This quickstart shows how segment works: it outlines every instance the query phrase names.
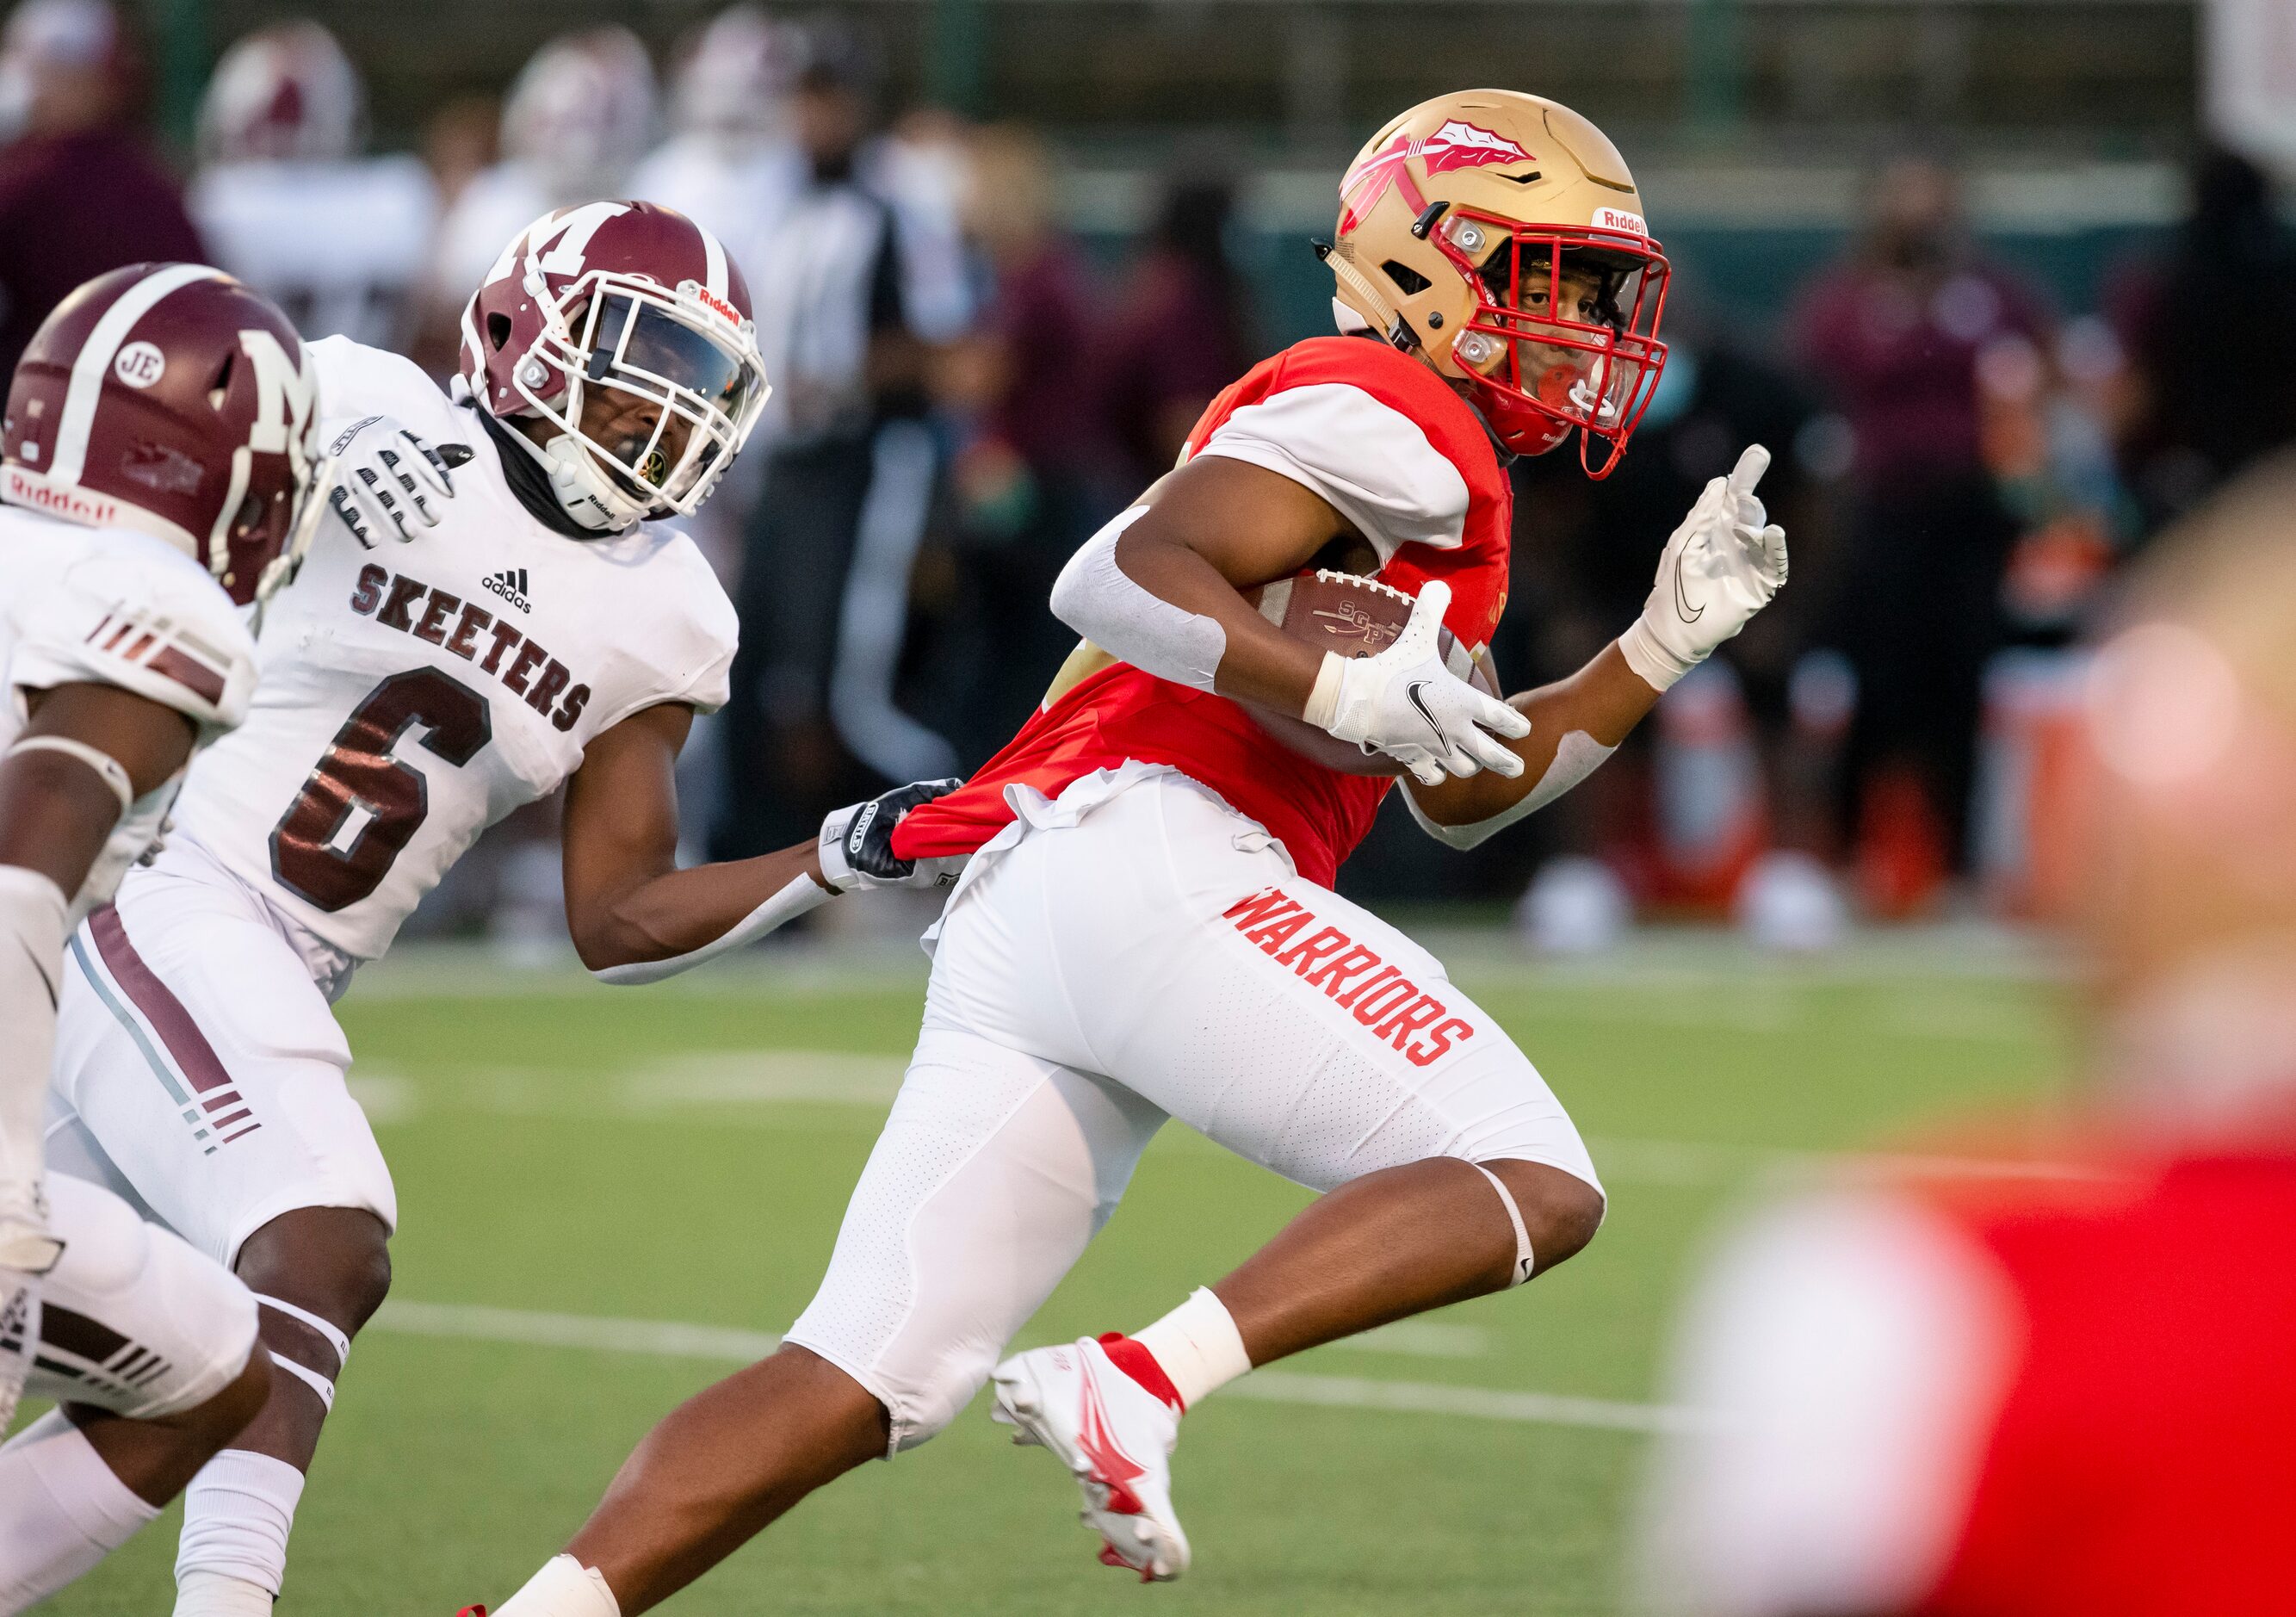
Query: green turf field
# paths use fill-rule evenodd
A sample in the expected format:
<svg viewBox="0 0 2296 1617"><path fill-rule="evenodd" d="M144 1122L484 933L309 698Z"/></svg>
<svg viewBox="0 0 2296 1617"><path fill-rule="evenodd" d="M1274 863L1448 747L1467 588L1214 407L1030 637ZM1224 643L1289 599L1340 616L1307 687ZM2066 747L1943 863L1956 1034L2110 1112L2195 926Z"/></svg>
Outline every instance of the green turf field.
<svg viewBox="0 0 2296 1617"><path fill-rule="evenodd" d="M1435 940L1460 981L1511 1027L1590 1136L1613 1197L1609 1226L1588 1252L1537 1285L1255 1375L1188 1418L1176 1494L1195 1546L1196 1571L1180 1585L1142 1590L1095 1563L1067 1478L1041 1453L1009 1449L980 1402L932 1445L829 1490L667 1609L693 1613L1065 1613L1136 1603L1168 1613L1482 1615L1611 1612L1624 1516L1653 1410L1664 1318L1703 1230L1761 1182L1820 1170L1812 1156L1915 1137L1932 1118L2045 1092L2068 1063L2056 999L2024 955L1979 938L1873 942L1823 967L1764 964L1717 942L1663 940L1595 967L1544 968L1471 939ZM284 1613L316 1617L451 1613L466 1601L499 1601L569 1534L650 1421L791 1320L810 1293L912 1034L922 973L906 953L859 969L774 956L651 990L606 990L564 973L508 974L465 953L397 958L363 980L341 1009L401 1201L394 1304L357 1348L300 1515ZM1304 1195L1174 1126L1151 1153L1121 1212L1023 1340L1140 1325L1244 1255ZM108 1617L168 1610L175 1513L50 1608Z"/></svg>

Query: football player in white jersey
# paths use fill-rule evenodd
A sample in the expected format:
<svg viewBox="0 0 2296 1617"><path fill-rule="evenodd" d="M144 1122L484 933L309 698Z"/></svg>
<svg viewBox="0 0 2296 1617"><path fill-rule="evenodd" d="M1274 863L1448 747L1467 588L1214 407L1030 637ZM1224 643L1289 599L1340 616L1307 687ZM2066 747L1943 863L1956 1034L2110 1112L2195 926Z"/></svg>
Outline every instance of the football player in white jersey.
<svg viewBox="0 0 2296 1617"><path fill-rule="evenodd" d="M192 753L244 716L256 655L238 609L262 601L288 571L320 505L310 495L320 465L314 366L283 314L238 282L201 265L144 265L118 269L79 288L42 323L13 374L0 443L0 1431L25 1390L60 1406L0 1449L0 1613L19 1612L78 1577L152 1518L266 1403L272 1376L251 1294L225 1268L94 1185L43 1172L42 1127L67 933L152 846ZM183 1096L188 1115L213 1117L214 1101Z"/></svg>
<svg viewBox="0 0 2296 1617"><path fill-rule="evenodd" d="M486 826L565 785L564 872L569 925L581 958L609 982L648 981L730 948L842 890L935 874L878 858L914 787L878 800L849 860L808 845L758 859L679 872L674 764L693 718L725 702L737 628L730 604L693 544L663 519L693 512L742 447L766 392L744 285L716 239L681 215L644 203L599 202L549 213L513 238L465 309L463 372L451 399L407 360L334 337L311 345L341 480L294 588L272 603L258 644L259 680L245 725L200 758L177 802L168 843L75 939L62 994L52 1153L123 1187L258 1293L264 1340L284 1371L264 1413L190 1485L178 1568L178 1614L267 1613L282 1584L291 1521L352 1337L383 1299L396 1209L390 1175L345 1079L352 1055L328 1006Z"/></svg>
<svg viewBox="0 0 2296 1617"><path fill-rule="evenodd" d="M361 157L364 92L357 71L331 33L313 21L293 21L261 28L235 43L219 62L202 99L198 129L201 168L186 193L186 204L217 261L277 303L308 339L340 333L362 343L400 348L414 335L414 297L428 269L439 210L436 187L422 163L411 154Z"/></svg>

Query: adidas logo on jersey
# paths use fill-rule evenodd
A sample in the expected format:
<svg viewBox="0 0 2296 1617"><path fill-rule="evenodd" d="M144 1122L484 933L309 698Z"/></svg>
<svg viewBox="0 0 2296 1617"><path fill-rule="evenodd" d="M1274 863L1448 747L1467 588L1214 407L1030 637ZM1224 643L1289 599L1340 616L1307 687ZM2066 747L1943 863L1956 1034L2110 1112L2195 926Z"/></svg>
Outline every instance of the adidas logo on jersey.
<svg viewBox="0 0 2296 1617"><path fill-rule="evenodd" d="M531 613L531 603L527 595L528 581L527 569L508 570L488 575L482 580L483 587L496 594L525 612Z"/></svg>

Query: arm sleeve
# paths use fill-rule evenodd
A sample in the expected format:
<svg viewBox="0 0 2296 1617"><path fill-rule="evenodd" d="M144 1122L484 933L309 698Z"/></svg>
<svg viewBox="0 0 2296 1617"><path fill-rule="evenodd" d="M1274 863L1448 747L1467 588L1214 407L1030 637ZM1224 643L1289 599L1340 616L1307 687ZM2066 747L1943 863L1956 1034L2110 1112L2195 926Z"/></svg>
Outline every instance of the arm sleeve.
<svg viewBox="0 0 2296 1617"><path fill-rule="evenodd" d="M1452 826L1435 822L1422 807L1408 778L1402 782L1406 801L1413 818L1428 835L1456 850L1469 850L1548 804L1579 784L1612 754L1616 748L1603 746L1584 731L1570 731L1561 739L1556 754L1539 780L1513 804L1486 820Z"/></svg>
<svg viewBox="0 0 2296 1617"><path fill-rule="evenodd" d="M1470 495L1465 479L1410 417L1349 382L1319 382L1288 388L1234 411L1196 453L1244 460L1290 478L1322 496L1372 544L1384 564L1404 544L1417 543L1443 550L1461 546Z"/></svg>
<svg viewBox="0 0 2296 1617"><path fill-rule="evenodd" d="M1113 519L1074 554L1054 582L1049 603L1054 616L1093 644L1153 676L1209 692L1226 649L1225 631L1218 622L1164 601L1131 579L1116 562L1116 545L1125 530L1149 509L1135 505Z"/></svg>
<svg viewBox="0 0 2296 1617"><path fill-rule="evenodd" d="M1981 1453L2015 1350L2014 1304L1988 1258L1950 1227L1916 1206L1878 1195L1811 1197L1773 1211L1741 1231L1695 1293L1677 1343L1674 1397L1699 1414L1697 1424L1668 1439L1655 1455L1636 1570L1648 1611L1707 1617L1767 1617L1898 1613L1916 1606L1942 1574L1964 1519Z"/></svg>

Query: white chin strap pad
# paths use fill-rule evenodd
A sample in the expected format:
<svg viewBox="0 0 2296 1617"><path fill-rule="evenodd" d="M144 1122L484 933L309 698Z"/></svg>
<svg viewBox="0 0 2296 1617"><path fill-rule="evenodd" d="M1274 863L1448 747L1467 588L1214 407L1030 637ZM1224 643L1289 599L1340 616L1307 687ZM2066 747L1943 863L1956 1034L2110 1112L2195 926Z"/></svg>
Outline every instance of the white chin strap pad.
<svg viewBox="0 0 2296 1617"><path fill-rule="evenodd" d="M1496 1175L1479 1163L1469 1163L1488 1179L1499 1196L1513 1227L1516 1244L1516 1259L1509 1287L1521 1285L1531 1278L1534 1271L1534 1256L1525 1224L1514 1198L1504 1181Z"/></svg>

